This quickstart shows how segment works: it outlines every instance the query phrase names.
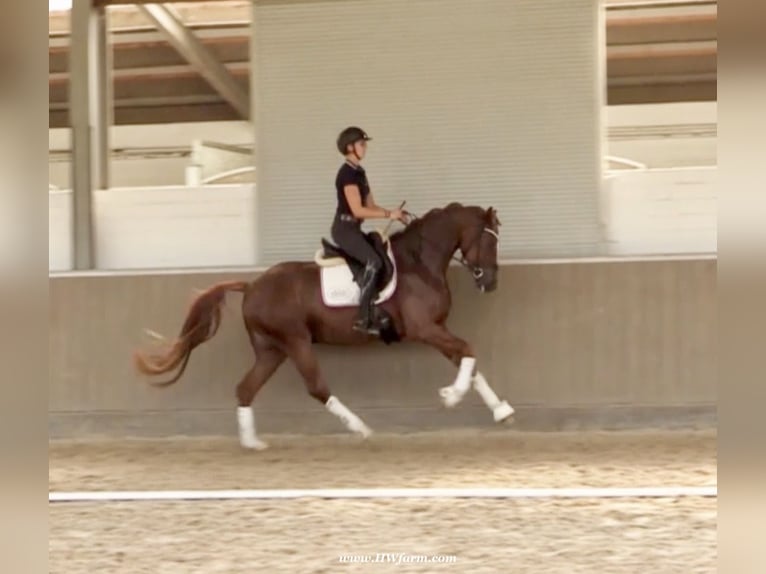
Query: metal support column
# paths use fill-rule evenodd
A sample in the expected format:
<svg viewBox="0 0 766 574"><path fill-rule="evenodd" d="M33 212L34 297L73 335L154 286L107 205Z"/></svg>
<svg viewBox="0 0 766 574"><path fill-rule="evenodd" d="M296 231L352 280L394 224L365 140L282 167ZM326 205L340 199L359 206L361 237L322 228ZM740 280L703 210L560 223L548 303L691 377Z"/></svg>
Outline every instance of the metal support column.
<svg viewBox="0 0 766 574"><path fill-rule="evenodd" d="M236 81L226 68L184 24L176 12L169 6L158 4L143 4L138 6L155 24L168 41L195 69L239 114L244 119L249 119L250 113L248 95Z"/></svg>
<svg viewBox="0 0 766 574"><path fill-rule="evenodd" d="M90 120L91 100L89 56L92 7L91 0L73 0L70 14L71 22L71 36L69 74L69 103L72 140L72 162L71 173L73 196L74 268L78 270L91 269L94 265L92 198L92 153Z"/></svg>
<svg viewBox="0 0 766 574"><path fill-rule="evenodd" d="M253 240L254 250L254 265L260 265L262 260L262 248L261 237L262 229L261 220L260 199L263 188L258 184L261 177L261 172L259 168L261 157L261 153L259 149L259 140L257 132L259 105L258 100L258 73L256 47L256 2L252 1L250 7L250 89L251 123L253 142L253 154L252 159L256 176L255 180L256 184L253 188L254 204L252 213L254 234Z"/></svg>
<svg viewBox="0 0 766 574"><path fill-rule="evenodd" d="M107 189L109 185L109 126L111 122L111 98L106 13L106 7L94 7L91 0L73 0L71 12L71 38L69 71L70 93L69 109L72 134L72 175L74 234L74 267L79 270L92 269L95 265L93 210L93 189Z"/></svg>
<svg viewBox="0 0 766 574"><path fill-rule="evenodd" d="M108 42L108 32L106 8L101 6L93 9L90 16L89 61L90 76L89 85L91 106L89 115L92 128L93 178L93 188L98 189L109 189L109 169L110 157L109 128L112 123L112 99L110 65L110 56Z"/></svg>

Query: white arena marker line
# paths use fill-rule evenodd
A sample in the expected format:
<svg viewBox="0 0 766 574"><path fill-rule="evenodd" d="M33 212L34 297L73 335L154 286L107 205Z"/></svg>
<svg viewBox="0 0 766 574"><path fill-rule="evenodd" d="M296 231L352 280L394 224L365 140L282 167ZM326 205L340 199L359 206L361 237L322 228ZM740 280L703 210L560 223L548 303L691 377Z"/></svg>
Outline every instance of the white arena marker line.
<svg viewBox="0 0 766 574"><path fill-rule="evenodd" d="M131 491L49 492L49 502L92 502L147 501L215 500L266 500L307 498L336 499L364 498L369 499L396 498L490 498L513 499L556 498L630 498L717 497L717 486L702 486L688 487L679 486L673 487L603 488L398 488L391 489L379 488L279 489L246 490Z"/></svg>

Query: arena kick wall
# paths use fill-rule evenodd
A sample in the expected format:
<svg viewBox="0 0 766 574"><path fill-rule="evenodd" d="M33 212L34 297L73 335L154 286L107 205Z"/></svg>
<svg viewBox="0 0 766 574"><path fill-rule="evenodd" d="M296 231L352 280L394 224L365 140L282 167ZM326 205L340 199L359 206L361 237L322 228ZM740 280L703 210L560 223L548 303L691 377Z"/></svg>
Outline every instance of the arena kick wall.
<svg viewBox="0 0 766 574"><path fill-rule="evenodd" d="M716 258L675 259L659 260L626 260L503 264L498 292L481 296L463 269L453 268L450 277L455 302L449 326L476 346L479 366L495 389L517 408L514 425L517 429L608 428L645 426L704 425L714 423L716 398ZM236 431L234 387L253 360L239 314L241 295L231 294L221 330L213 340L195 351L184 379L169 389L151 389L132 370L131 353L136 345L146 342L145 327L169 336L177 333L194 290L222 280L252 276L252 271L55 275L50 278L50 331L49 428L51 437L115 436L234 435ZM474 393L453 411L441 408L437 388L451 382L455 371L435 350L412 344L353 349L321 348L321 365L332 391L377 430L410 430L463 425L492 428L491 416ZM293 365L286 363L255 400L259 429L263 432L345 432L335 419L308 395Z"/></svg>

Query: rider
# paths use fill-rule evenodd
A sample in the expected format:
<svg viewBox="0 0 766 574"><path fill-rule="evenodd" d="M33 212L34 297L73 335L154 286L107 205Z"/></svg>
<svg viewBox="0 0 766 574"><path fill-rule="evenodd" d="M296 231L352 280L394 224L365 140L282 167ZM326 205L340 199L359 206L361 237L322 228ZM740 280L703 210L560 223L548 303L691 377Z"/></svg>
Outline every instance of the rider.
<svg viewBox="0 0 766 574"><path fill-rule="evenodd" d="M386 219L406 221L404 212L400 209L388 210L377 205L370 190L365 170L360 163L366 154L367 144L371 139L361 128L352 126L342 130L337 139L337 147L340 153L345 156L345 161L341 166L336 177L337 207L331 231L332 237L338 246L365 266L363 276L361 280L359 314L354 326L355 330L373 334L379 334L374 322L374 303L376 296L376 286L378 274L383 268L383 262L377 252L367 240L361 229L362 221L368 219Z"/></svg>

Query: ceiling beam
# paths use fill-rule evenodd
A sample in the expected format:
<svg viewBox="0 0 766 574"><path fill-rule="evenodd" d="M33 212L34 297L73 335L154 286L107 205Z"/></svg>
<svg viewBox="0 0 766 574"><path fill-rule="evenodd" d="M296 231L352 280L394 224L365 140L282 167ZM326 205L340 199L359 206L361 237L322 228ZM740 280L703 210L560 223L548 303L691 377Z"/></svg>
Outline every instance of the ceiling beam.
<svg viewBox="0 0 766 574"><path fill-rule="evenodd" d="M154 3L150 0L93 0L93 4L97 6L127 5L144 5ZM210 3L210 0L165 0L163 4L178 3Z"/></svg>
<svg viewBox="0 0 766 574"><path fill-rule="evenodd" d="M243 119L250 119L250 102L247 94L229 72L227 68L215 56L184 24L173 9L169 6L148 3L140 5L140 9L152 20L167 40L221 96L225 100L232 106Z"/></svg>

